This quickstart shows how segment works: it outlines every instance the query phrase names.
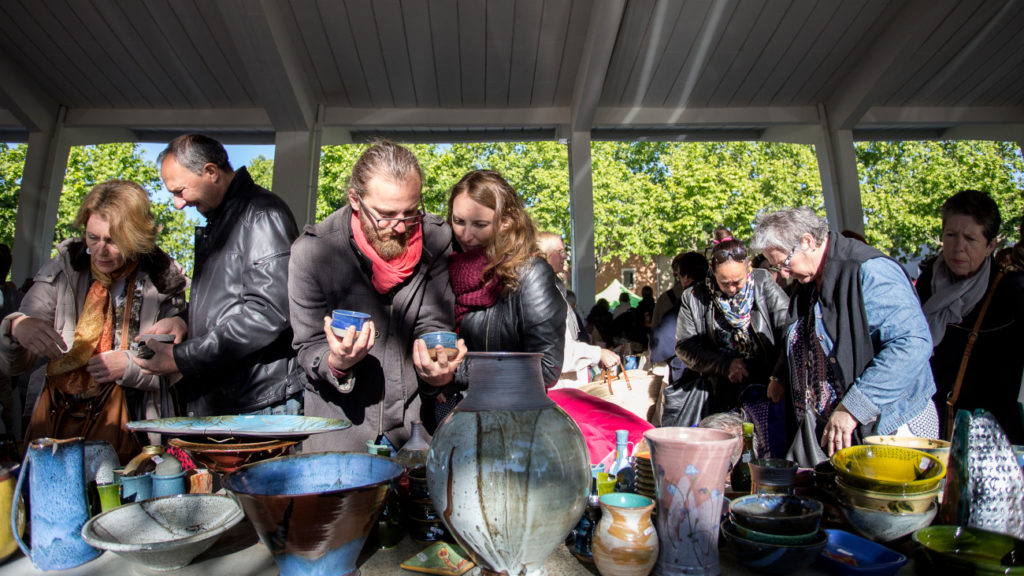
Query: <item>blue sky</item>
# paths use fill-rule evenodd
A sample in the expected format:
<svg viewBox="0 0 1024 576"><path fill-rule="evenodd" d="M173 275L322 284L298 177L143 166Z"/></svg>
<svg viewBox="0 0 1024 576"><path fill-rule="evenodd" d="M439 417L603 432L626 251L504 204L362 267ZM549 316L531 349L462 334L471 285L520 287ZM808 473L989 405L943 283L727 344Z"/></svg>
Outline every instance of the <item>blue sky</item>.
<svg viewBox="0 0 1024 576"><path fill-rule="evenodd" d="M249 165L253 158L261 155L270 159L274 159L275 145L225 145L229 160L235 169ZM154 163L158 155L166 146L166 142L145 142L140 144L143 158ZM185 212L190 219L199 220L202 224L205 220L200 213L193 208L186 208ZM170 196L164 187L154 195L154 199L160 201L169 200Z"/></svg>

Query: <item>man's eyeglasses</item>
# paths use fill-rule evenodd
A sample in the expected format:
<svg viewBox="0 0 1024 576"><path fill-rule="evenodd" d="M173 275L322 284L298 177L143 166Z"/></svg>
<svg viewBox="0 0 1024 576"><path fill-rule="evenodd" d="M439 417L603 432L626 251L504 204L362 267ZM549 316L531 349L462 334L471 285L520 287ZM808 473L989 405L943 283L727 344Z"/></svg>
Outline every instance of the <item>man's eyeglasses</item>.
<svg viewBox="0 0 1024 576"><path fill-rule="evenodd" d="M798 246L794 246L790 251L787 256L785 260L779 265L770 267L769 270L777 273L782 270L791 271L791 260L797 250Z"/></svg>
<svg viewBox="0 0 1024 576"><path fill-rule="evenodd" d="M420 208L415 215L407 217L379 217L365 205L360 197L356 195L356 198L361 210L364 211L377 230L394 228L400 224L404 224L407 227L415 226L421 224L425 214L421 200Z"/></svg>

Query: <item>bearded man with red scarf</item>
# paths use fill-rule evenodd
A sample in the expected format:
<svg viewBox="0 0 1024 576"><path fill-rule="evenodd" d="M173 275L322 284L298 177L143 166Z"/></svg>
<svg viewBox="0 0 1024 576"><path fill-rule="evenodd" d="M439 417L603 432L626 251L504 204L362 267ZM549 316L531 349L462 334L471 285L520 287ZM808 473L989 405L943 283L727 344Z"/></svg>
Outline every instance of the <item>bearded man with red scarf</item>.
<svg viewBox="0 0 1024 576"><path fill-rule="evenodd" d="M367 439L379 444L383 439L400 448L410 436L412 420L422 420L432 432L435 425L432 402L421 403L421 392L449 384L466 351L460 340L458 356L450 362L444 353L432 361L420 336L431 331L451 331L454 324L454 298L448 275L448 255L452 249L452 231L442 219L422 211L421 192L422 173L414 155L405 148L387 141L374 144L356 162L349 181L348 204L305 230L293 246L289 270L290 315L294 334L293 345L311 383L304 400L305 415L349 419L353 426L343 431L313 435L303 445L304 451L364 450ZM340 338L331 329L331 311L337 309L363 312L371 316L358 333L353 326Z"/></svg>

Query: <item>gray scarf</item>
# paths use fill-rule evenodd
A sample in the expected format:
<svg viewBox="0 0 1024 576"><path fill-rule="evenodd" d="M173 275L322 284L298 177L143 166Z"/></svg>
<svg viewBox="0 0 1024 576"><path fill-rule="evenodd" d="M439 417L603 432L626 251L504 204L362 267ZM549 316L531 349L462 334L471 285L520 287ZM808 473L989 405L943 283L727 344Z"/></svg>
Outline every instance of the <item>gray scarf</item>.
<svg viewBox="0 0 1024 576"><path fill-rule="evenodd" d="M944 336L947 325L959 323L982 300L988 287L991 264L991 256L987 257L978 272L964 279L956 280L946 265L941 250L935 261L931 283L932 295L922 307L932 336L933 347L938 346Z"/></svg>

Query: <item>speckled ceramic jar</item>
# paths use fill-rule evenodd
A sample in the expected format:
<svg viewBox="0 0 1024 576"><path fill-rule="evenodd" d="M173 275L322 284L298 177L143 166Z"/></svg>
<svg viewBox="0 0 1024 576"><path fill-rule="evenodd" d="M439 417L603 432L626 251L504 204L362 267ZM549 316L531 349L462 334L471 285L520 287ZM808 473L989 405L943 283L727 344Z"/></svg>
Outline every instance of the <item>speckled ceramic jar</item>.
<svg viewBox="0 0 1024 576"><path fill-rule="evenodd" d="M428 488L435 507L454 537L486 571L529 576L543 574L544 561L562 542L583 513L590 487L590 469L587 449L580 429L546 394L541 373L540 354L514 353L470 353L466 359L470 382L467 396L441 424L433 438L427 464Z"/></svg>
<svg viewBox="0 0 1024 576"><path fill-rule="evenodd" d="M647 576L657 560L659 547L658 535L650 517L656 503L651 499L637 494L625 493L612 493L600 497L600 505L602 514L593 538L592 549L594 562L602 576Z"/></svg>
<svg viewBox="0 0 1024 576"><path fill-rule="evenodd" d="M742 439L725 431L708 429L668 427L649 430L643 433L650 447L657 495L657 528L660 550L653 574L660 576L695 575L713 576L721 573L718 548L718 542L726 473L734 447Z"/></svg>

